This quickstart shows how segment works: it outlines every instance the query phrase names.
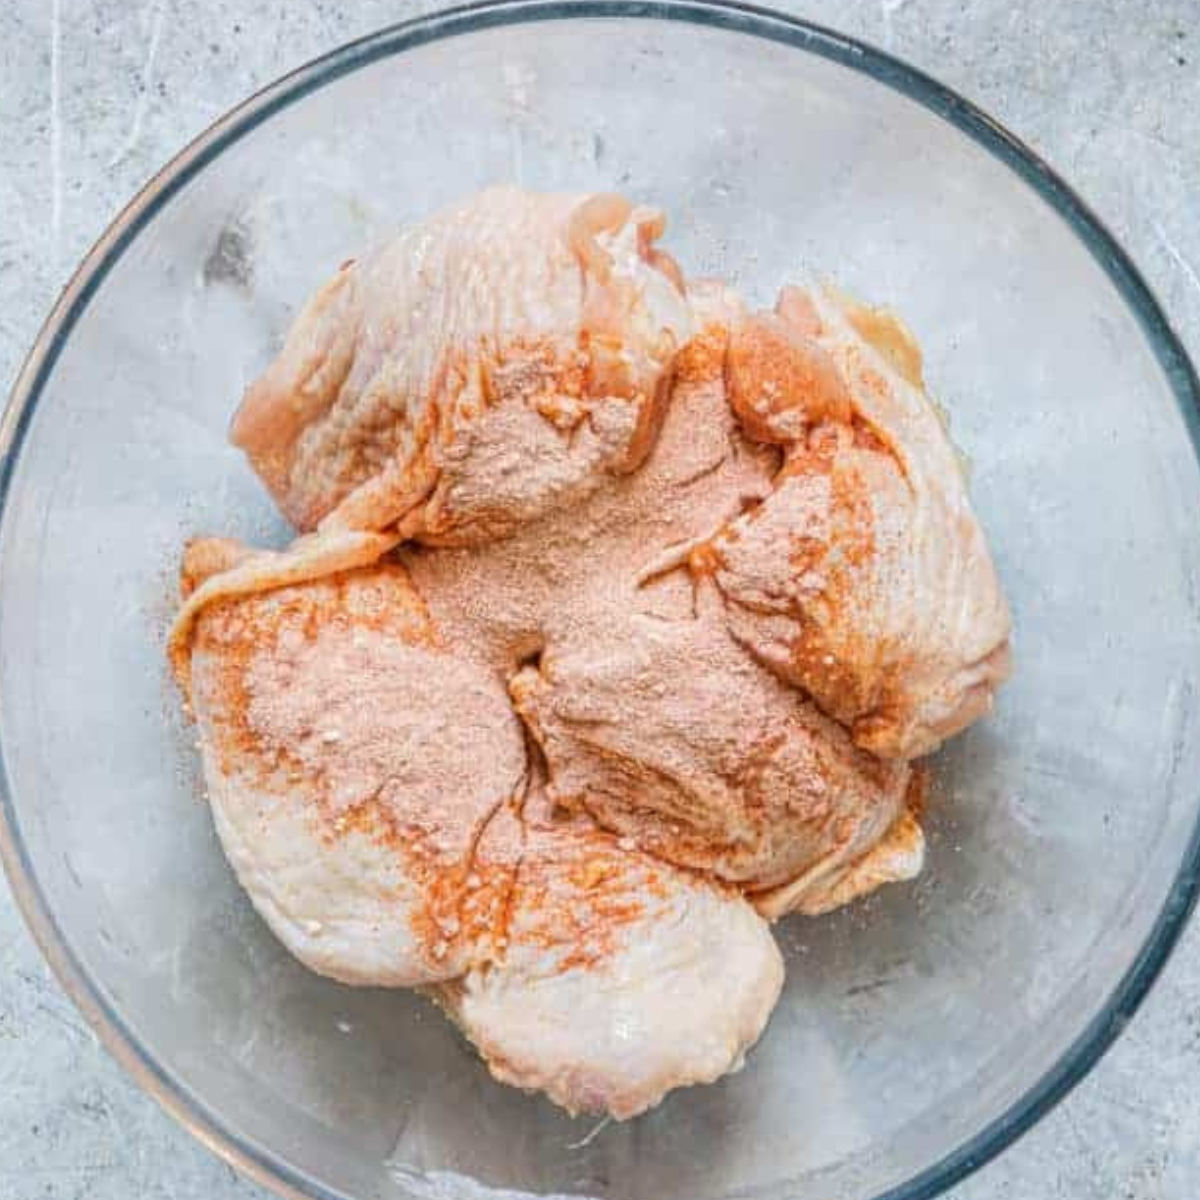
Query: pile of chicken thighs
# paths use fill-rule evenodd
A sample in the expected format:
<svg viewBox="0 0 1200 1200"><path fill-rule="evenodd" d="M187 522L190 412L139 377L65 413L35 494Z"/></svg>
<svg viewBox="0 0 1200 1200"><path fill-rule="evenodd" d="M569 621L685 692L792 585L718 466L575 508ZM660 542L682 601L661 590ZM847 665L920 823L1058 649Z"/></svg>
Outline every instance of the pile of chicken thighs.
<svg viewBox="0 0 1200 1200"><path fill-rule="evenodd" d="M277 552L210 537L187 545L171 657L198 726L213 820L238 878L277 937L310 968L347 983L424 988L472 1041L496 1077L576 1110L635 1116L678 1086L713 1080L739 1066L777 1001L784 967L767 923L788 913L818 914L922 868L920 757L987 711L1008 670L1009 614L954 451L923 387L918 347L896 318L832 292L784 289L774 312L753 312L724 285L690 281L656 244L663 217L614 195L547 195L497 187L440 212L342 270L306 303L277 358L245 396L231 433L300 537Z"/></svg>

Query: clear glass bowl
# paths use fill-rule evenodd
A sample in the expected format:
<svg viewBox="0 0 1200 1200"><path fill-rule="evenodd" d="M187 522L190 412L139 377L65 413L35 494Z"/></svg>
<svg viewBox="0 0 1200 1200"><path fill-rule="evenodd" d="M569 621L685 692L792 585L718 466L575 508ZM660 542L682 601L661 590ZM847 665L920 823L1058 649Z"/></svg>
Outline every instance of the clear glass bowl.
<svg viewBox="0 0 1200 1200"><path fill-rule="evenodd" d="M1196 376L1125 254L1053 173L986 117L927 78L863 45L778 15L719 4L533 3L442 14L380 33L304 68L246 103L184 152L131 204L83 264L37 341L0 432L0 701L4 858L19 901L66 988L144 1085L217 1152L285 1192L320 1197L480 1196L530 1191L655 1200L785 1196L795 1200L929 1197L997 1151L1066 1091L1123 1025L1176 939L1197 887L1200 498ZM306 972L271 939L235 885L215 841L161 650L181 540L200 531L282 540L286 534L224 430L243 385L267 361L299 299L340 262L399 222L504 177L535 187L620 188L671 213L670 245L693 271L728 275L760 302L795 274L829 274L854 293L898 306L922 338L934 387L972 464L972 490L1015 607L1017 672L996 713L942 755L925 876L827 919L782 924L789 983L768 1032L740 1074L675 1096L646 1119L600 1129L496 1084L446 1022L417 996L340 987Z"/></svg>

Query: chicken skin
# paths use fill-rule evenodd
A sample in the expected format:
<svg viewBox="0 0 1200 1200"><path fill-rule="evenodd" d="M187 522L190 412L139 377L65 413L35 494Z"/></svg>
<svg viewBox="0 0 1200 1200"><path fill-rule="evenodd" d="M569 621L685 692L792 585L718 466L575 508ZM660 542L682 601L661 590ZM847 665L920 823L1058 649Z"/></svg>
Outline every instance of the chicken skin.
<svg viewBox="0 0 1200 1200"><path fill-rule="evenodd" d="M782 960L765 923L737 893L638 852L586 820L557 818L531 780L520 726L495 675L449 653L401 566L383 564L272 586L266 571L259 561L259 590L211 600L188 627L183 648L215 826L240 881L275 934L306 966L346 983L431 988L501 1080L544 1092L572 1111L608 1111L625 1118L654 1105L671 1088L712 1080L739 1064L764 1027L782 985ZM184 558L184 587L198 587L255 562L236 542L194 542Z"/></svg>
<svg viewBox="0 0 1200 1200"><path fill-rule="evenodd" d="M735 520L692 560L697 573L712 577L727 600L730 630L760 661L803 690L850 731L858 745L886 757L911 759L927 753L990 709L995 689L1008 675L1010 618L982 531L970 507L962 472L941 422L923 389L919 351L907 330L890 314L861 306L828 292L809 295L787 288L777 314L744 318L733 327L726 374L730 400L750 435L783 446L785 463L767 501Z"/></svg>
<svg viewBox="0 0 1200 1200"><path fill-rule="evenodd" d="M347 982L413 987L455 977L476 960L492 929L492 912L509 883L507 866L491 863L482 885L467 894L467 876L481 870L472 852L496 810L524 791L527 767L522 731L497 680L446 653L422 603L399 565L382 564L273 587L261 563L256 592L211 600L194 621L181 649L200 737L208 794L218 833L238 877L276 936L309 967ZM189 546L182 573L190 585L225 559L243 572L254 556L235 544L200 541ZM464 905L477 920L463 923Z"/></svg>
<svg viewBox="0 0 1200 1200"><path fill-rule="evenodd" d="M543 1093L566 1109L633 1117L674 1089L735 1071L762 1031L780 992L784 968L767 923L791 913L818 915L922 870L925 847L919 820L928 768L912 762L987 711L1009 668L1009 614L954 451L924 387L917 344L897 318L834 294L785 288L774 313L754 313L724 284L685 280L656 244L663 218L618 196L539 194L496 187L433 215L360 262L350 262L307 303L278 357L246 394L231 433L301 537L278 552L211 537L188 544L169 656L196 720L215 827L238 878L276 936L310 968L348 983L420 988L442 1007L501 1081Z"/></svg>
<svg viewBox="0 0 1200 1200"><path fill-rule="evenodd" d="M654 1106L672 1088L714 1080L739 1066L746 1049L758 1039L783 985L783 964L766 924L744 900L697 875L680 872L582 821L554 815L544 797L534 794L525 804L522 854L511 897L504 959L439 988L436 995L502 1082L544 1093L570 1111L606 1112L623 1120Z"/></svg>
<svg viewBox="0 0 1200 1200"><path fill-rule="evenodd" d="M653 441L668 390L670 360L690 335L690 313L672 260L652 246L664 226L660 215L612 195L561 195L492 188L410 227L370 258L348 263L304 307L277 359L249 390L230 431L293 524L302 531L317 527L380 531L394 527L431 544L467 544L505 535L529 519L599 487L606 477L636 469Z"/></svg>
<svg viewBox="0 0 1200 1200"><path fill-rule="evenodd" d="M707 289L696 309L705 316L704 330L676 364L676 385L660 436L642 467L570 509L528 524L508 539L480 547L404 553L415 583L446 634L509 680L513 702L548 758L550 796L557 804L582 812L654 855L737 884L774 916L807 906L810 887L864 855L906 812L911 773L903 763L884 763L856 748L842 728L750 657L727 633L718 594L709 581L694 585L687 572L689 548L708 540L744 505L764 499L778 470L778 457L743 437L725 395L722 371L730 297ZM912 877L922 864L919 853L904 860L902 873L858 876L879 883ZM521 665L532 649L540 665Z"/></svg>
<svg viewBox="0 0 1200 1200"><path fill-rule="evenodd" d="M537 738L548 763L550 796L561 806L584 811L654 855L711 874L755 894L806 878L815 880L865 854L905 812L911 773L907 763L883 761L855 747L845 731L792 689L751 660L728 635L718 614L703 613L697 618L672 621L636 616L606 636L594 632L584 642L551 646L536 667L522 669L509 684L516 707ZM792 890L794 906L804 901L803 889Z"/></svg>

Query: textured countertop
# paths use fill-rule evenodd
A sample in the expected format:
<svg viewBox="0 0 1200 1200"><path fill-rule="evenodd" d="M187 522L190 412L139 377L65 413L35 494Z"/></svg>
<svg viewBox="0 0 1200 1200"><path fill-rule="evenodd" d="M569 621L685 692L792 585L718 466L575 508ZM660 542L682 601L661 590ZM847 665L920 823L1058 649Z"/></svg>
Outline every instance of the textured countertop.
<svg viewBox="0 0 1200 1200"><path fill-rule="evenodd" d="M78 259L128 198L164 161L226 109L280 74L339 43L432 7L412 0L361 0L353 4L272 0L9 0L0 9L0 380L6 390L43 317ZM1061 0L878 0L878 4L807 0L778 6L851 32L906 58L977 102L1021 136L1072 182L1132 252L1195 358L1200 360L1200 0ZM196 1143L139 1091L101 1047L54 981L0 884L0 1200L192 1200L242 1200L267 1197ZM952 1193L956 1200L1193 1200L1200 1190L1200 925L1194 923L1145 1005L1114 1049L1081 1086L1028 1136Z"/></svg>

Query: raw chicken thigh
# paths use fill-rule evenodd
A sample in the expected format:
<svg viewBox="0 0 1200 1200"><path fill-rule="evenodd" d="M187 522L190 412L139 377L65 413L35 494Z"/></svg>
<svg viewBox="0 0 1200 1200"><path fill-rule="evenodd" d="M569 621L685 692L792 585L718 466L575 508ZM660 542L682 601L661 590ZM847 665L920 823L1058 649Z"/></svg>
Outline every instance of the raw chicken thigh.
<svg viewBox="0 0 1200 1200"><path fill-rule="evenodd" d="M690 315L673 262L652 246L664 226L660 215L612 195L561 195L492 188L410 227L370 258L348 264L307 303L276 361L250 389L232 425L232 439L245 450L286 516L301 530L324 527L381 530L395 526L427 542L464 545L512 532L520 523L593 490L609 475L635 469L652 443L667 394L672 356L690 334Z"/></svg>
<svg viewBox="0 0 1200 1200"><path fill-rule="evenodd" d="M882 762L854 746L846 731L750 657L727 633L718 594L709 580L695 588L686 570L689 548L706 542L742 505L768 496L778 457L743 438L725 397L722 371L728 298L707 289L696 306L705 330L677 361L676 384L660 436L641 468L569 509L526 525L511 538L484 546L405 554L413 579L441 625L508 679L516 707L548 758L550 796L557 804L584 812L652 854L738 884L772 915L809 904L809 896L875 845L905 813L911 778L906 764ZM918 845L892 879L916 875L922 861ZM522 665L531 650L539 665Z"/></svg>
<svg viewBox="0 0 1200 1200"><path fill-rule="evenodd" d="M654 854L759 892L804 879L814 881L860 857L880 840L905 810L911 772L905 762L886 762L856 748L844 730L805 699L755 663L730 639L718 614L703 611L697 618L673 622L636 615L609 633L548 649L536 667L522 669L509 684L518 711L532 730L547 758L550 796L560 805L584 811ZM803 901L802 887L792 891L794 904Z"/></svg>
<svg viewBox="0 0 1200 1200"><path fill-rule="evenodd" d="M734 324L726 371L731 401L750 435L785 446L786 460L769 499L728 526L693 562L699 573L712 575L728 602L730 628L741 642L781 677L806 691L865 748L888 757L912 758L924 754L989 710L995 689L1008 675L1010 618L982 531L971 509L963 475L942 423L923 389L919 351L907 330L892 316L826 292L810 295L786 289L777 315L749 317Z"/></svg>
<svg viewBox="0 0 1200 1200"><path fill-rule="evenodd" d="M481 928L452 928L461 915L475 846L493 815L525 788L527 768L522 730L497 680L446 653L422 603L400 566L381 564L300 583L266 588L256 593L212 601L200 612L182 649L202 748L209 799L226 853L253 901L278 937L309 967L347 982L411 987L451 978L471 966L491 930L490 912L509 884L506 867L487 872L487 885L471 893L471 913L487 912ZM224 550L230 559L247 551L200 541L185 554L184 579L194 583Z"/></svg>
<svg viewBox="0 0 1200 1200"><path fill-rule="evenodd" d="M651 1106L670 1088L714 1079L737 1065L766 1023L783 981L781 958L765 923L738 894L628 848L587 821L557 819L530 780L521 728L495 675L449 652L402 568L387 563L271 588L261 562L263 591L211 601L197 616L182 647L203 752L206 784L218 834L243 887L279 939L310 968L348 983L431 987L502 1080L545 1092L572 1111L607 1111L626 1118ZM184 585L195 586L211 571L246 568L248 553L234 542L194 542L185 556Z"/></svg>
<svg viewBox="0 0 1200 1200"><path fill-rule="evenodd" d="M710 1081L740 1066L776 1004L784 969L766 920L827 911L922 869L925 843L918 820L927 769L910 763L987 710L1008 669L1009 614L950 442L923 388L916 344L895 318L832 294L785 289L775 314L752 314L727 286L684 281L655 243L663 218L616 196L544 195L496 187L432 216L360 263L350 263L307 304L276 360L244 398L232 434L302 537L278 552L211 537L189 544L170 656L197 721L215 826L238 877L274 933L310 968L349 983L423 988L460 1027L498 1078L576 1110L635 1116L675 1087Z"/></svg>
<svg viewBox="0 0 1200 1200"><path fill-rule="evenodd" d="M739 1067L746 1049L758 1039L783 985L783 963L765 922L735 893L634 850L585 821L566 821L552 814L543 796L534 795L524 804L522 853L511 898L504 959L440 988L437 995L501 1081L541 1091L571 1111L605 1111L622 1120L657 1104L668 1090L711 1080Z"/></svg>

